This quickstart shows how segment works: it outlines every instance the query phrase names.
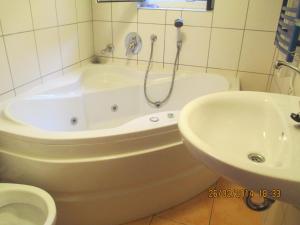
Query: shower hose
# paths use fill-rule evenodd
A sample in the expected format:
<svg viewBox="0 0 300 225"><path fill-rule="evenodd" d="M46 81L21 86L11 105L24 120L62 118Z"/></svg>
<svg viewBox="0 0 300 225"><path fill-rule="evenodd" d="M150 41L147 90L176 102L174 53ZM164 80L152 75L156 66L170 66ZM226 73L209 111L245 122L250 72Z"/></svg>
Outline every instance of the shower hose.
<svg viewBox="0 0 300 225"><path fill-rule="evenodd" d="M150 69L152 63L154 48L154 44L157 39L158 38L154 35L152 35L151 38L151 50L148 64L144 80L144 94L147 101L149 103L153 105L158 108L166 102L168 101L173 91L176 73L179 63L179 58L182 46L182 41L177 41L177 51L173 68L172 80L171 83L168 93L164 99L157 101L152 100L149 96L147 90L148 89L147 86Z"/></svg>

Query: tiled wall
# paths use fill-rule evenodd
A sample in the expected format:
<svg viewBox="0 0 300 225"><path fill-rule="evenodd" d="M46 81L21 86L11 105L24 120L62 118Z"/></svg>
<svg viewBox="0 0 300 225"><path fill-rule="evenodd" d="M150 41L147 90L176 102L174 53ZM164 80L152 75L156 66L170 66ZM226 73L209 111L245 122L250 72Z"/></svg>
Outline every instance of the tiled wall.
<svg viewBox="0 0 300 225"><path fill-rule="evenodd" d="M242 90L251 90L266 91L270 85L272 70L272 64L275 54L274 39L281 6L282 0L216 0L214 11L210 12L173 11L155 10L137 10L135 3L109 3L97 4L93 0L94 39L95 53L100 54L107 44L113 43L116 51L111 55L105 54L106 57L110 57L114 60L126 59L124 41L126 35L130 32L138 32L143 40L143 49L137 57L131 57L133 64L145 64L149 57L150 49L150 36L153 32L159 37L155 47L154 61L166 65L173 63L176 52L176 30L173 24L176 18L183 17L185 24L182 30L185 38L180 59L180 64L189 69L227 74L233 74L240 77Z"/></svg>
<svg viewBox="0 0 300 225"><path fill-rule="evenodd" d="M64 70L75 65L78 65L86 59L92 56L94 52L93 41L92 18L92 11L91 0L0 0L0 99L11 97L16 95L29 88L46 81L51 77L62 75Z"/></svg>
<svg viewBox="0 0 300 225"><path fill-rule="evenodd" d="M296 75L292 70L286 68L282 68L282 69L273 71L273 75L269 84L268 90L271 92L294 95L300 96L300 76ZM293 64L298 67L300 66L300 58L299 51L300 49L298 49ZM277 49L276 51L274 61L277 60L285 60L285 58ZM298 1L299 0L290 0L288 1L289 7L297 7ZM290 82L293 81L294 79L294 82Z"/></svg>
<svg viewBox="0 0 300 225"><path fill-rule="evenodd" d="M159 37L155 47L154 59L157 66L170 66L174 60L176 48L176 31L173 25L174 20L179 17L184 17L185 23L183 30L185 36L183 48L180 60L181 68L239 76L243 90L254 90L287 93L287 88L290 80L288 76L278 77L269 75L273 74L272 63L279 55L275 50L273 43L281 0L216 0L214 11L203 13L183 11L157 11L137 10L134 3L112 3L95 4L95 0L0 0L0 99L13 96L53 77L62 75L64 70L80 63L92 56L94 52L101 55L101 50L109 43L115 44L115 51L113 55L104 55L116 61L126 61L124 42L125 35L130 32L139 32L143 39L143 48L141 53L136 57L131 58L131 64L145 65L149 57L150 45L150 36L153 32ZM300 96L300 79L295 80L296 85L295 93Z"/></svg>

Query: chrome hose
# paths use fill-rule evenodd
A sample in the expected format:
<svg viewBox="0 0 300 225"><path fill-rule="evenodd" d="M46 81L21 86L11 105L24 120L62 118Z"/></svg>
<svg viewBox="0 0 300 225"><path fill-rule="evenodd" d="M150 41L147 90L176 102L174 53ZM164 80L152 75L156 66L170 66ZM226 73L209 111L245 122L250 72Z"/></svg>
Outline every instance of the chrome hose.
<svg viewBox="0 0 300 225"><path fill-rule="evenodd" d="M177 41L177 51L173 68L172 80L171 83L167 96L161 100L157 101L151 100L148 94L147 89L148 78L152 61L153 57L154 48L154 44L157 39L158 38L154 35L152 35L151 38L151 50L147 68L144 80L144 94L147 101L149 103L153 105L158 108L169 100L173 91L174 87L176 72L178 68L179 64L179 58L182 46L182 41Z"/></svg>

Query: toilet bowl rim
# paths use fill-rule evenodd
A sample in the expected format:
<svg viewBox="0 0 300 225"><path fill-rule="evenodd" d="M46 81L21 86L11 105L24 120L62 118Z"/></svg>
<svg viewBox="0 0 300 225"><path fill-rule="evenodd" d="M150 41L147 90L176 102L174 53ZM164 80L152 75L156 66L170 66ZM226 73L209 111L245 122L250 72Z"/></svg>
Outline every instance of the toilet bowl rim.
<svg viewBox="0 0 300 225"><path fill-rule="evenodd" d="M44 224L42 225L51 225L55 224L56 218L56 206L54 201L50 194L43 190L39 188L32 186L20 184L4 183L0 183L0 194L4 192L22 192L26 194L29 194L37 196L45 205L47 210L46 219ZM22 203L28 204L30 205L31 204L30 200L26 199L26 201L22 201ZM21 200L20 202L17 203L21 203Z"/></svg>

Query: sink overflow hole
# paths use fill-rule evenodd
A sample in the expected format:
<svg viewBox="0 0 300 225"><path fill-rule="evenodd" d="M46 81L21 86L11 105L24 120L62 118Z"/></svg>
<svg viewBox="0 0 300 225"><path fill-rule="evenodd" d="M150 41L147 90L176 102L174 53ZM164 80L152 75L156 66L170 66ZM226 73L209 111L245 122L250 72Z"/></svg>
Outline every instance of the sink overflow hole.
<svg viewBox="0 0 300 225"><path fill-rule="evenodd" d="M259 154L255 153L250 153L248 156L248 158L252 161L256 163L264 163L265 161L265 157Z"/></svg>

